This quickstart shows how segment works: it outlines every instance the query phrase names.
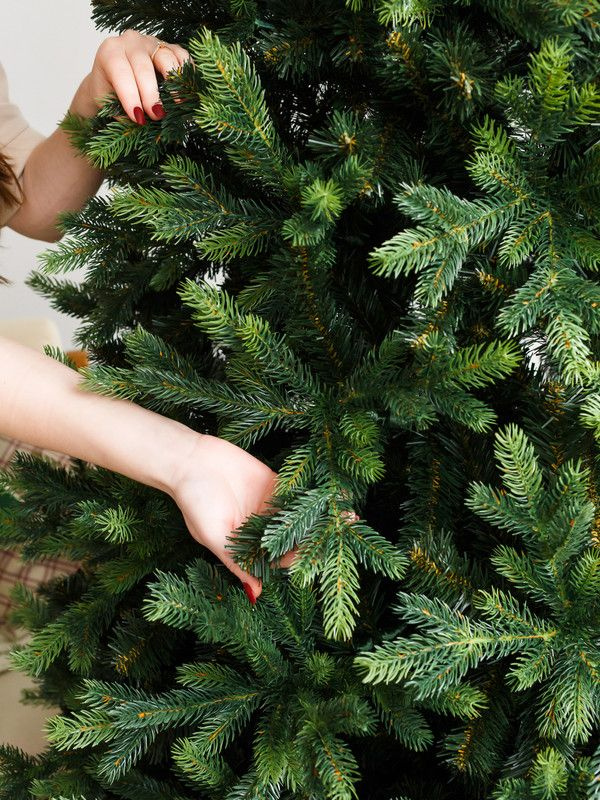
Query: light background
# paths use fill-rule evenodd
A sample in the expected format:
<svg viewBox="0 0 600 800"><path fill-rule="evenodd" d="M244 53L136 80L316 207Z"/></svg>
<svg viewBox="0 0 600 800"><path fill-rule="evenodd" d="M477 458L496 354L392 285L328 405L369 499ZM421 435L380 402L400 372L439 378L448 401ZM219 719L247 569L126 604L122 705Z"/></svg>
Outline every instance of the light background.
<svg viewBox="0 0 600 800"><path fill-rule="evenodd" d="M91 20L90 3L86 0L23 0L8 4L8 0L1 0L11 7L3 10L0 28L0 59L7 73L12 101L17 103L30 124L43 134L49 135L63 116L80 82L90 69L98 46L108 33L96 31ZM79 322L52 309L46 299L24 285L24 279L37 265L37 255L51 245L22 237L5 227L0 238L0 273L12 281L14 285L0 287L0 319L22 317L50 317L58 323L64 349L73 347L73 334ZM71 281L79 278L76 272L67 276Z"/></svg>

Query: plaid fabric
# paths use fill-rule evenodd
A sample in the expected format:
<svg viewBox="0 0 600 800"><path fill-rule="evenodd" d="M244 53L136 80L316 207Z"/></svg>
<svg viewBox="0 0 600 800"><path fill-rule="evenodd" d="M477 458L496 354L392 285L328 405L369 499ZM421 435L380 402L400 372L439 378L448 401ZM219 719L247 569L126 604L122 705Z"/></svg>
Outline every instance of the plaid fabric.
<svg viewBox="0 0 600 800"><path fill-rule="evenodd" d="M21 561L18 550L0 550L0 626L5 627L4 631L0 630L7 638L8 632L7 618L12 606L9 594L12 587L19 582L32 589L42 582L47 581L58 575L67 574L76 570L78 565L65 559L47 559L43 561L26 563ZM0 469L6 467L16 452L21 451L43 455L54 459L66 466L71 463L71 459L66 455L36 448L18 441L0 439Z"/></svg>

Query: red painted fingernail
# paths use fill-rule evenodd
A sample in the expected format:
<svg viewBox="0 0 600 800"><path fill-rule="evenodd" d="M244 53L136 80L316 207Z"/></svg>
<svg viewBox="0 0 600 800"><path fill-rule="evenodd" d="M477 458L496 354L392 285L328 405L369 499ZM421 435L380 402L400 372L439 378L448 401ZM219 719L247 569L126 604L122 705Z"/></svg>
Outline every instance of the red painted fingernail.
<svg viewBox="0 0 600 800"><path fill-rule="evenodd" d="M166 114L166 112L161 102L156 104L152 106L152 111L155 116L160 120L164 118Z"/></svg>
<svg viewBox="0 0 600 800"><path fill-rule="evenodd" d="M249 600L252 605L255 605L256 601L256 598L250 584L244 582L243 585L244 590Z"/></svg>
<svg viewBox="0 0 600 800"><path fill-rule="evenodd" d="M144 125L146 120L142 107L135 107L133 111L136 122L141 125Z"/></svg>

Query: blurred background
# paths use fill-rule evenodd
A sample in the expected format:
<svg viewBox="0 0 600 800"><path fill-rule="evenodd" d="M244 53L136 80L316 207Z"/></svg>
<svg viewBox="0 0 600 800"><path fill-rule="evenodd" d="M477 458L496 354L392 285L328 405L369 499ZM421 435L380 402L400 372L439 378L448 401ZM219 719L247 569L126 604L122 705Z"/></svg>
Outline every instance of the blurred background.
<svg viewBox="0 0 600 800"><path fill-rule="evenodd" d="M106 34L96 32L91 21L91 10L89 0L22 0L12 3L2 0L4 10L0 26L0 59L8 75L11 98L20 108L31 125L45 135L50 134L63 116L78 85L90 69L98 46ZM44 344L53 344L67 350L74 349L73 335L79 322L52 309L47 301L24 285L25 277L38 266L37 255L51 245L24 238L5 227L0 234L0 274L12 281L12 285L0 287L0 334L40 349ZM17 643L0 619L0 741L19 747L30 753L36 753L47 747L43 727L46 718L56 711L42 706L22 705L19 701L21 690L32 688L31 681L21 674L6 670L6 652ZM4 465L17 444L0 439L0 459ZM4 564L15 566L17 556L9 551L0 551ZM0 569L0 594L13 584L2 587L2 569ZM68 278L76 280L81 276L73 272ZM10 567L4 575L12 575Z"/></svg>
<svg viewBox="0 0 600 800"><path fill-rule="evenodd" d="M90 69L99 44L109 34L96 31L91 20L90 3L85 0L22 0L10 4L10 11L3 13L0 28L0 59L7 73L12 101L19 105L30 125L46 135L51 133L63 116L78 85ZM37 255L51 245L24 238L5 227L0 236L0 273L12 281L13 285L0 287L0 321L26 317L49 317L57 323L64 349L73 347L73 334L79 322L52 309L47 301L24 285L24 279L37 265ZM78 273L71 273L68 278L77 281Z"/></svg>

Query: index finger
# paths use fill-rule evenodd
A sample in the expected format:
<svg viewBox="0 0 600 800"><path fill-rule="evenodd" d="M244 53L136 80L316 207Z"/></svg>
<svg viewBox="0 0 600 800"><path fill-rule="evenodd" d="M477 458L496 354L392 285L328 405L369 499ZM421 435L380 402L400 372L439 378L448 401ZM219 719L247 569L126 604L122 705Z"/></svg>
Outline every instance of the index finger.
<svg viewBox="0 0 600 800"><path fill-rule="evenodd" d="M125 55L111 59L106 65L105 70L108 78L120 102L128 117L134 122L140 124L144 124L145 120L139 91L131 65Z"/></svg>

